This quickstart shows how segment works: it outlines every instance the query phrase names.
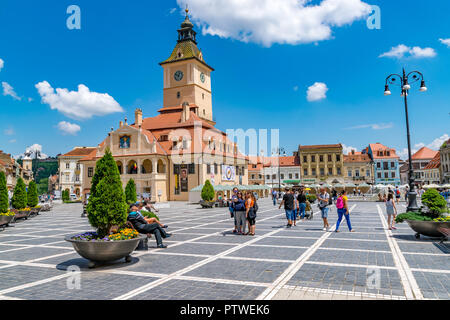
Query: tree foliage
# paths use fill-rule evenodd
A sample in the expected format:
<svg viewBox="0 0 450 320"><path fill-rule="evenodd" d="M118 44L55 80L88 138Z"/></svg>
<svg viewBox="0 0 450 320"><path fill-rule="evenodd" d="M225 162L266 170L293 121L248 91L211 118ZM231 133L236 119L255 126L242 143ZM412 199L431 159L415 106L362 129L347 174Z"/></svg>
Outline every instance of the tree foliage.
<svg viewBox="0 0 450 320"><path fill-rule="evenodd" d="M37 191L37 187L35 182L34 181L30 181L28 188L27 199L27 205L30 207L36 207L39 202Z"/></svg>
<svg viewBox="0 0 450 320"><path fill-rule="evenodd" d="M96 163L95 173L92 180L91 191L87 208L89 222L97 231L100 237L107 235L112 226L122 226L126 223L127 217L127 206L117 165L111 153L107 148L105 155Z"/></svg>
<svg viewBox="0 0 450 320"><path fill-rule="evenodd" d="M5 213L9 211L9 199L8 194L6 177L4 173L5 172L0 172L0 213Z"/></svg>
<svg viewBox="0 0 450 320"><path fill-rule="evenodd" d="M13 208L20 210L26 208L27 206L27 195L26 186L22 178L20 176L17 180L16 186L15 186L12 199L12 204Z"/></svg>
<svg viewBox="0 0 450 320"><path fill-rule="evenodd" d="M130 179L127 184L125 190L126 202L129 204L138 202L137 201L137 196L136 187L135 183L133 179Z"/></svg>
<svg viewBox="0 0 450 320"><path fill-rule="evenodd" d="M422 202L429 210L426 214L432 218L438 218L441 213L445 212L446 206L446 201L444 197L440 195L438 191L434 189L428 189L422 196Z"/></svg>
<svg viewBox="0 0 450 320"><path fill-rule="evenodd" d="M201 194L201 198L205 201L211 201L214 199L215 195L214 189L212 185L209 180L206 180L205 184L202 189Z"/></svg>
<svg viewBox="0 0 450 320"><path fill-rule="evenodd" d="M70 193L68 189L64 189L66 190L63 190L61 196L63 201L69 201L70 199Z"/></svg>

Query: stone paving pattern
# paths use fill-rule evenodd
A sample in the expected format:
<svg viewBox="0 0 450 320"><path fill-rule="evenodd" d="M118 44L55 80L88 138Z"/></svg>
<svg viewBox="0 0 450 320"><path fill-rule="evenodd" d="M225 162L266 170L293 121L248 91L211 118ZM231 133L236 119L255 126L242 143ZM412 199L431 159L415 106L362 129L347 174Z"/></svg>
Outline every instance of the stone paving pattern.
<svg viewBox="0 0 450 320"><path fill-rule="evenodd" d="M384 205L371 202L352 202L351 220L356 232L350 234L344 221L339 233L322 231L321 215L316 213L313 220L298 223L296 227L286 229L284 212L275 208L267 198L259 201L256 236L238 236L231 233L233 221L229 216L227 208L202 209L186 203L170 203L170 208L161 209L160 217L174 235L165 242L170 248L157 250L154 239L149 239L149 251L134 251L131 263L120 261L90 269L87 261L74 251L71 244L63 240L64 236L92 230L86 218L79 217L83 208L78 204L55 205L52 211L43 213L31 219L19 221L0 232L0 299L52 300L95 299L124 299L147 300L171 299L180 300L190 299L197 300L232 299L243 300L268 299L411 299L408 288L413 288L414 298L433 299L450 299L450 246L435 239L423 238L416 240L413 231L405 224L398 225L399 230L388 232L383 225ZM70 287L72 273L66 270L74 265L81 269L79 289ZM375 287L368 282L368 277L375 268L379 273L379 283ZM336 223L336 209L330 211L330 225ZM395 245L399 250L392 250Z"/></svg>

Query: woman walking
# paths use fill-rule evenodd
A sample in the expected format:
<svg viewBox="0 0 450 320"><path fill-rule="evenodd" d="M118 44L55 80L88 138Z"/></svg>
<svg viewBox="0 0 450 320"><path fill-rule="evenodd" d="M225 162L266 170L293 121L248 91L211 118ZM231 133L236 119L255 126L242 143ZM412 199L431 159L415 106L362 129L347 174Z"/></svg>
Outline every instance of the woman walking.
<svg viewBox="0 0 450 320"><path fill-rule="evenodd" d="M339 232L339 227L343 217L345 216L348 228L350 232L354 232L351 225L348 206L348 197L346 196L346 192L345 190L340 193L340 195L336 201L336 205L338 214L338 218L335 232Z"/></svg>
<svg viewBox="0 0 450 320"><path fill-rule="evenodd" d="M256 203L256 199L254 195L250 192L248 192L246 196L246 201L245 203L246 211L245 215L248 222L248 226L249 230L245 235L249 235L254 236L255 234L256 214L256 206L255 208Z"/></svg>
<svg viewBox="0 0 450 320"><path fill-rule="evenodd" d="M395 203L394 198L392 193L389 193L388 196L387 200L385 202L386 207L386 211L388 218L388 222L389 230L394 230L398 229L394 226L396 216L397 214L397 209Z"/></svg>
<svg viewBox="0 0 450 320"><path fill-rule="evenodd" d="M305 218L306 204L307 199L303 189L301 189L297 198L299 209L299 213L300 221L301 221Z"/></svg>

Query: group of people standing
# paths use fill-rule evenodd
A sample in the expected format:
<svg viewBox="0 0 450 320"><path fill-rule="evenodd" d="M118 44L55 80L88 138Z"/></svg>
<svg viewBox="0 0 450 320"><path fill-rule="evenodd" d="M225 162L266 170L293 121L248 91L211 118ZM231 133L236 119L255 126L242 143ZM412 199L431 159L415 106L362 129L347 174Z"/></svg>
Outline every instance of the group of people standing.
<svg viewBox="0 0 450 320"><path fill-rule="evenodd" d="M240 235L248 235L253 236L255 235L256 221L256 216L258 209L257 200L254 194L249 191L244 194L236 188L234 188L230 203L229 204L229 209L231 217L234 218L234 228L233 233ZM248 224L248 232L246 232L246 227Z"/></svg>
<svg viewBox="0 0 450 320"><path fill-rule="evenodd" d="M339 196L334 192L331 197L327 192L325 188L321 188L317 198L318 198L318 205L321 212L321 217L323 221L323 231L329 231L330 227L328 220L329 207L335 203L337 208L338 218L335 231L339 233L339 227L342 220L345 217L349 231L354 233L350 220L350 212L348 206L348 198L345 190L340 193ZM283 205L286 213L287 224L286 228L290 228L296 225L297 220L303 221L305 217L305 213L308 201L303 187L297 194L291 189L287 188L278 209L280 209Z"/></svg>

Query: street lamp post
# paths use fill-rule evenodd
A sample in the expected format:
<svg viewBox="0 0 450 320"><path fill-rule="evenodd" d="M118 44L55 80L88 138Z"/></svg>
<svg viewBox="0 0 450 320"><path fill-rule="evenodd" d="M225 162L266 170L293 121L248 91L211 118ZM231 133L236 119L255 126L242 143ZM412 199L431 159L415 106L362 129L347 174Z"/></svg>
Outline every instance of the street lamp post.
<svg viewBox="0 0 450 320"><path fill-rule="evenodd" d="M420 210L417 204L417 194L415 190L412 163L410 136L409 122L408 113L408 104L407 97L411 88L411 84L421 80L420 92L424 92L428 90L425 84L424 78L422 73L418 71L413 71L407 74L403 68L403 75L393 74L389 75L386 79L385 88L385 92L383 93L387 96L392 94L389 88L389 84L397 85L397 79L401 80L400 81L401 89L401 95L404 99L406 120L408 151L409 171L408 170L409 181L408 204L407 211L411 211L416 212Z"/></svg>

